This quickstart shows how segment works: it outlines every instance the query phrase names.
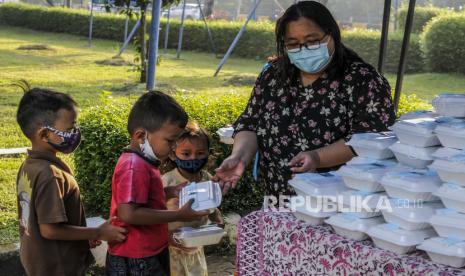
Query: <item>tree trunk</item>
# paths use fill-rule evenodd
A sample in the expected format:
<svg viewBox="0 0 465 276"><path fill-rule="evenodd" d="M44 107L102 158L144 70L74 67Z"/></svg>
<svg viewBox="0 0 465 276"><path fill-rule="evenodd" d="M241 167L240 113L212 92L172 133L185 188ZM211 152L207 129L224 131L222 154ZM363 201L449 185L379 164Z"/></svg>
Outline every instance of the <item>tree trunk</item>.
<svg viewBox="0 0 465 276"><path fill-rule="evenodd" d="M146 82L147 68L147 62L146 55L147 51L146 42L146 30L147 26L146 19L147 6L148 5L144 4L141 7L141 24L139 32L140 53L141 71L140 80L141 84Z"/></svg>
<svg viewBox="0 0 465 276"><path fill-rule="evenodd" d="M212 16L214 7L214 0L206 0L205 3L205 8L204 6L205 12L204 10L205 16L206 17L208 18Z"/></svg>

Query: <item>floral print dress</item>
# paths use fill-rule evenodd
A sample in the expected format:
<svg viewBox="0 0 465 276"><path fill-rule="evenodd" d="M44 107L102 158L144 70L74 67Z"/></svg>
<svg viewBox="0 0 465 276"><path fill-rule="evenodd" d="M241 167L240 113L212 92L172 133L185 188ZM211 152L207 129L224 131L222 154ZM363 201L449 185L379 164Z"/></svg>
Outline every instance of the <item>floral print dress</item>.
<svg viewBox="0 0 465 276"><path fill-rule="evenodd" d="M266 195L292 195L296 193L287 183L291 176L291 172L287 166L288 162L300 152L309 151L330 145L342 139L349 140L353 133L386 131L395 121L395 111L392 103L390 86L386 79L382 76L370 65L362 62L351 62L341 78L330 78L326 73L309 86L303 86L299 79L294 82L288 81L283 84L279 83L277 63L272 61L263 71L258 78L246 108L234 124L235 134L241 131L252 131L257 134L260 157L260 172L266 184L265 191Z"/></svg>

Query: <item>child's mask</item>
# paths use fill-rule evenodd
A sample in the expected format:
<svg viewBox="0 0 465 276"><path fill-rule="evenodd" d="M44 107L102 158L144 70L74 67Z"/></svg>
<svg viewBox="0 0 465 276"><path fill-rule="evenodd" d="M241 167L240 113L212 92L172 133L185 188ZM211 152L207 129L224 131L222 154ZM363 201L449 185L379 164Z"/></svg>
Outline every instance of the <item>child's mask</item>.
<svg viewBox="0 0 465 276"><path fill-rule="evenodd" d="M148 132L146 131L145 139L143 144L140 144L140 149L144 156L148 159L152 161L157 161L159 160L155 153L154 152L152 147L148 141Z"/></svg>
<svg viewBox="0 0 465 276"><path fill-rule="evenodd" d="M80 129L76 127L70 131L61 131L49 126L45 126L44 128L51 131L61 138L62 142L58 144L48 141L49 144L54 148L60 152L67 154L74 152L79 145L81 141L81 134Z"/></svg>
<svg viewBox="0 0 465 276"><path fill-rule="evenodd" d="M176 157L175 164L176 162L177 167L186 171L190 173L196 173L202 170L202 168L206 165L208 161L208 157L207 157L203 159L199 159L183 160Z"/></svg>

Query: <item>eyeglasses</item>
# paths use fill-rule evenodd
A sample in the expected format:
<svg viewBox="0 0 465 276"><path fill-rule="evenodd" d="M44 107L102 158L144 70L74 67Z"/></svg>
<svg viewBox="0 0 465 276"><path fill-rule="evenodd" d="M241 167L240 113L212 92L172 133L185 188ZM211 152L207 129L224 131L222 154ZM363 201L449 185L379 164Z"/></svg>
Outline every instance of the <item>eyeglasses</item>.
<svg viewBox="0 0 465 276"><path fill-rule="evenodd" d="M304 47L309 50L316 50L320 48L322 43L325 43L323 42L329 35L329 33L326 33L321 40L315 41L309 41L302 44L298 43L293 43L285 44L285 48L287 52L293 53L297 53L301 51L302 49L302 47Z"/></svg>

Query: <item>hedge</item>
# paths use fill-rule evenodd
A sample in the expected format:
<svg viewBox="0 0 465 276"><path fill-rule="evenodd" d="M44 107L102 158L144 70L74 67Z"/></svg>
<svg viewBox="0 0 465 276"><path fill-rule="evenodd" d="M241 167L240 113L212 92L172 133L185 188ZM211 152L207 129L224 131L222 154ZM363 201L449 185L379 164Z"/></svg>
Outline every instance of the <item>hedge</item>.
<svg viewBox="0 0 465 276"><path fill-rule="evenodd" d="M343 32L343 39L344 43L356 52L366 61L371 64L376 65L378 64L378 59L381 33L378 31L357 29L355 30L347 31ZM412 33L411 37L407 57L405 72L410 73L417 73L425 71L425 64L419 36ZM385 72L397 72L402 44L403 36L401 33L390 33L388 43L385 64Z"/></svg>
<svg viewBox="0 0 465 276"><path fill-rule="evenodd" d="M427 64L432 71L437 72L444 72L465 73L465 64L464 60L465 54L465 13L456 13L437 17L428 23L422 35L422 46L423 44Z"/></svg>
<svg viewBox="0 0 465 276"><path fill-rule="evenodd" d="M415 8L413 24L412 31L414 33L421 33L428 22L435 17L439 15L449 13L453 13L453 11L447 9L430 6L424 7L417 7ZM398 12L399 23L399 27L402 31L405 30L405 24L407 15L408 7L404 5Z"/></svg>
<svg viewBox="0 0 465 276"><path fill-rule="evenodd" d="M121 100L107 99L84 111L79 120L84 139L74 155L76 172L86 206L90 213L107 215L111 197L111 179L116 162L123 149L129 143L129 137L126 128L127 117L133 100ZM245 95L232 94L216 97L209 97L203 94L189 95L178 94L174 96L186 110L191 118L197 121L202 126L209 130L213 138L213 150L212 163L208 168L211 172L230 154L231 146L221 144L215 132L220 127L233 123L245 107L249 96ZM263 183L257 183L252 180L250 167L245 176L239 183L237 188L233 190L225 197L221 207L223 213L233 211L243 215L259 207L263 200ZM414 95L402 95L400 103L399 115L419 109L430 109L431 106Z"/></svg>
<svg viewBox="0 0 465 276"><path fill-rule="evenodd" d="M60 8L47 8L22 4L2 4L0 8L0 23L50 32L63 32L76 35L87 36L89 15L87 11L72 10ZM274 24L267 22L251 22L239 43L234 54L236 56L247 58L263 59L275 53ZM357 52L368 62L372 64L377 64L379 49L380 31L355 30L343 33L343 41ZM98 38L116 40L121 41L124 29L124 17L120 15L104 14L95 14L93 37ZM204 28L204 22L187 20L185 27L183 48L187 50L200 51L210 51L207 34ZM242 22L211 21L209 24L219 53L225 53L236 34L242 26ZM386 71L391 72L396 72L402 40L401 34L390 34L386 63ZM414 35L411 41L406 72L420 72L424 70L424 64L418 38ZM169 48L176 48L180 22L172 19L170 31ZM161 21L161 37L164 37L166 20ZM135 23L132 19L131 26Z"/></svg>

